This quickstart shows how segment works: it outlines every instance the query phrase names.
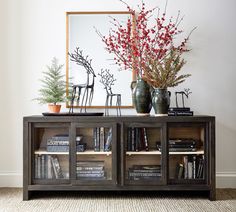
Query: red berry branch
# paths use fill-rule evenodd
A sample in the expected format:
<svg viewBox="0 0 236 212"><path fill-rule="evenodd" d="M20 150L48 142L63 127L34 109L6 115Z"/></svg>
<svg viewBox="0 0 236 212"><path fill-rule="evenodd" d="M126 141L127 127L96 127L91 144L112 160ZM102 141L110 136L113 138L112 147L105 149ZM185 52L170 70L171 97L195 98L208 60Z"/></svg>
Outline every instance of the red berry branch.
<svg viewBox="0 0 236 212"><path fill-rule="evenodd" d="M114 54L114 62L120 66L124 69L134 69L138 77L143 77L143 67L149 66L149 61L158 61L160 62L164 59L169 55L171 51L176 50L181 54L186 51L187 51L186 44L189 38L189 36L183 40L180 44L174 44L174 40L176 36L184 31L178 29L181 22L184 17L180 18L180 13L179 11L177 17L174 21L172 16L168 21L165 15L166 11L160 15L160 9L156 8L149 10L147 10L144 2L139 8L140 11L137 14L135 10L131 9L129 5L121 0L120 1L127 5L127 9L132 15L132 17L129 17L125 25L120 24L116 19L112 18L111 22L114 28L115 29L110 29L109 36L102 35L97 29L97 32L102 39L106 46L106 50L110 53ZM154 23L152 24L149 23L149 19L153 16L155 10L158 10L157 15L154 19Z"/></svg>

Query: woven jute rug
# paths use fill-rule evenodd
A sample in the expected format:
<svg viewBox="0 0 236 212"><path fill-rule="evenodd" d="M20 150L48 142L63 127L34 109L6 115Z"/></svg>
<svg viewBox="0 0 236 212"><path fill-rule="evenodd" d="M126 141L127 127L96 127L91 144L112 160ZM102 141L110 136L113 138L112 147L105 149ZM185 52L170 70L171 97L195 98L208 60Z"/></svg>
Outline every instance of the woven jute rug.
<svg viewBox="0 0 236 212"><path fill-rule="evenodd" d="M187 193L183 193L173 194L173 192L137 192L133 193L101 192L47 192L40 193L34 196L30 201L22 201L22 189L18 188L0 188L0 212L15 212L19 211L40 212L56 211L62 212L66 211L93 212L150 212L154 211L159 212L205 212L236 212L236 189L217 189L217 201L209 201L207 197L201 196L197 194L191 195Z"/></svg>

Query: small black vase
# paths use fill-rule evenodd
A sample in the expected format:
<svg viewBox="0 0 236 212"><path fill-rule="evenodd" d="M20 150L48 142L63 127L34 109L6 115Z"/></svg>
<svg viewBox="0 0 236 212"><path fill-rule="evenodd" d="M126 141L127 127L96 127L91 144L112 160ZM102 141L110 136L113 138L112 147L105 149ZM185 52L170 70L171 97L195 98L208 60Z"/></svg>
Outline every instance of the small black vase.
<svg viewBox="0 0 236 212"><path fill-rule="evenodd" d="M133 102L135 108L138 115L149 115L150 111L152 107L151 101L151 97L150 86L141 78L136 81L137 82L132 82L131 86L132 90Z"/></svg>
<svg viewBox="0 0 236 212"><path fill-rule="evenodd" d="M158 88L155 88L152 92L152 103L155 113L156 116L163 116L168 115L168 111L170 103L170 93L166 88L162 89Z"/></svg>

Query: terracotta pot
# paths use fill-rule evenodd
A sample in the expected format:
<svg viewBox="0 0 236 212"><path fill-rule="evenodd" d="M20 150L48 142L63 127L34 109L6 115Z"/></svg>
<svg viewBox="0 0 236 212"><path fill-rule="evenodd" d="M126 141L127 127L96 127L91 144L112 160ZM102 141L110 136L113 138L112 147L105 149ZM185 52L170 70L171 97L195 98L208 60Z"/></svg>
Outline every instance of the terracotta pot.
<svg viewBox="0 0 236 212"><path fill-rule="evenodd" d="M61 105L48 104L48 106L49 112L54 113L59 113L61 108Z"/></svg>

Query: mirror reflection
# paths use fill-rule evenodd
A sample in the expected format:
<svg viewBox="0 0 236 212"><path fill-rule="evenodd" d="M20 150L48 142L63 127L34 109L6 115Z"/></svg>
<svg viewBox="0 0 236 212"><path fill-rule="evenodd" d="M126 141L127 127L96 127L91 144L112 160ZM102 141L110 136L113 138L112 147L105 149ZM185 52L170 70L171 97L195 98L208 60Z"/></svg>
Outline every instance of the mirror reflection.
<svg viewBox="0 0 236 212"><path fill-rule="evenodd" d="M111 21L111 17L117 19L120 23L124 23L132 15L128 12L67 12L67 61L67 86L69 89L70 95L72 95L74 107L82 107L86 104L88 108L101 108L110 106L115 107L128 108L132 107L132 93L130 87L131 83L133 80L133 75L132 71L124 70L120 71L118 66L114 63L113 58L114 56L106 51L104 44L96 31L97 30L103 35L108 35L112 27Z"/></svg>

